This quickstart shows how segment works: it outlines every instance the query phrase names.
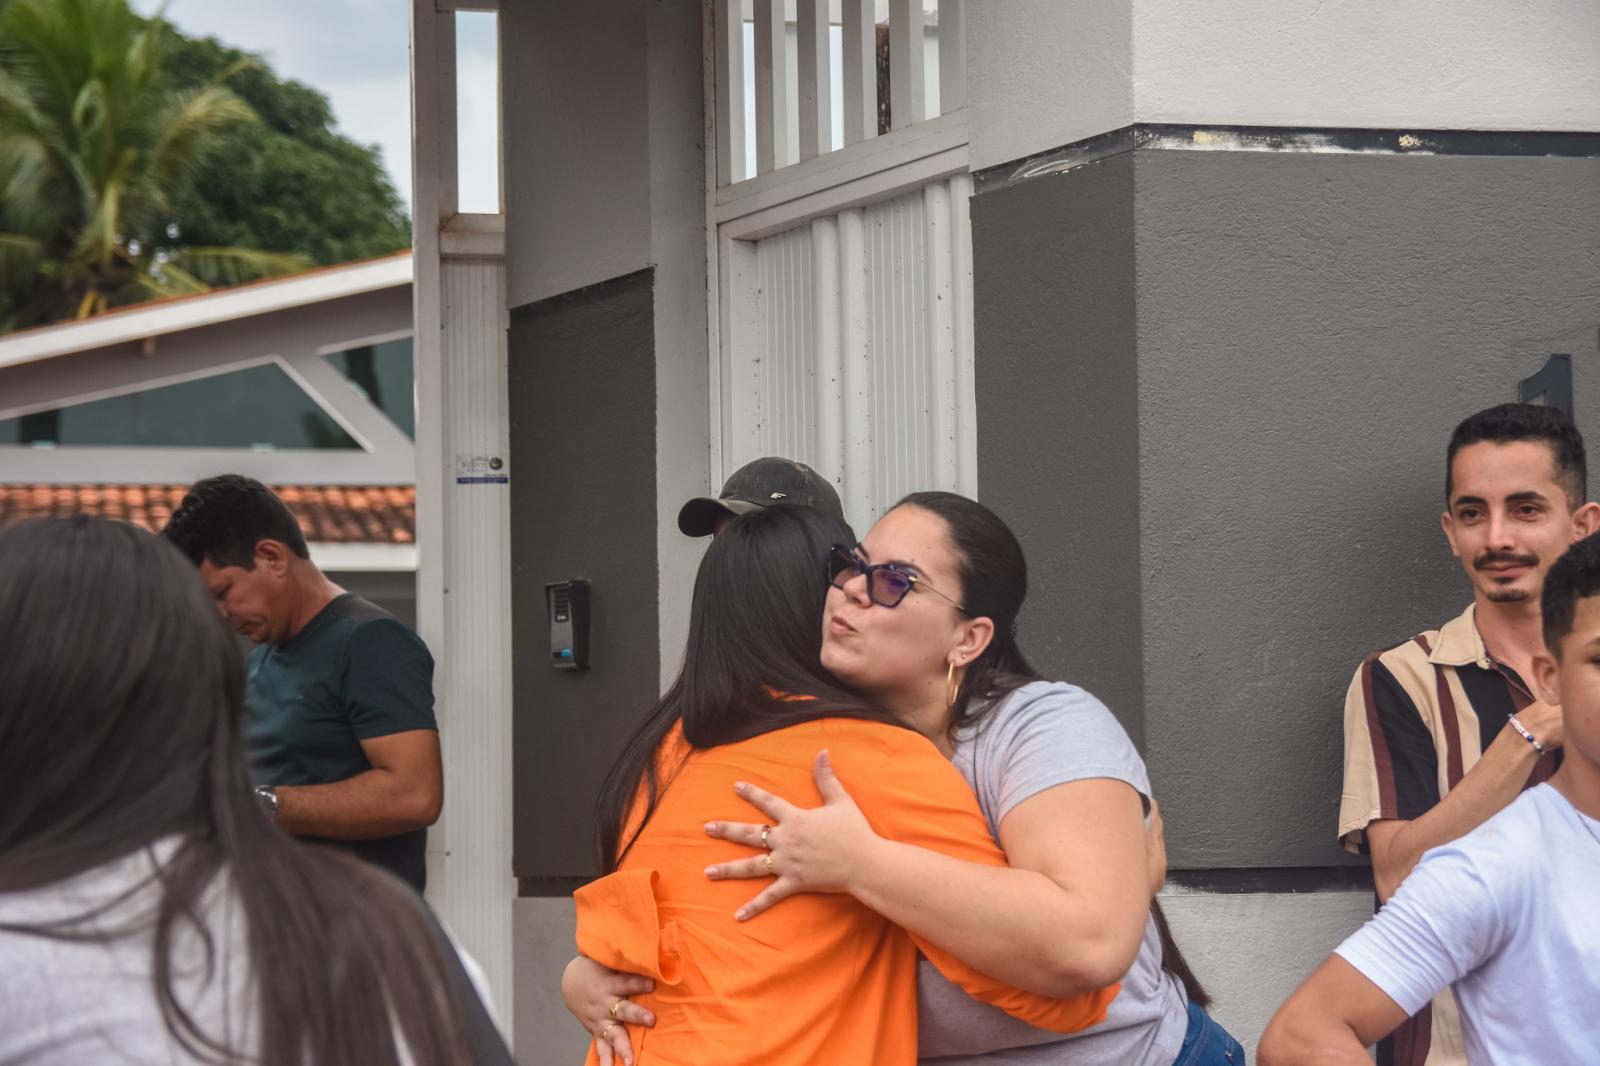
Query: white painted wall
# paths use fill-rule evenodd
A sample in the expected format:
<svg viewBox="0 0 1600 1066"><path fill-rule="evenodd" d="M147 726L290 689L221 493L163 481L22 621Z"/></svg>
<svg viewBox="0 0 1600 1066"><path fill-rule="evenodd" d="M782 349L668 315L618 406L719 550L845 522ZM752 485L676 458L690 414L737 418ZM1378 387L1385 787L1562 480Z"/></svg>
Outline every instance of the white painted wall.
<svg viewBox="0 0 1600 1066"><path fill-rule="evenodd" d="M645 63L649 97L650 158L649 163L650 261L656 266L654 300L657 389L657 536L659 573L660 675L663 690L678 673L687 633L688 611L697 564L706 542L685 537L676 526L677 513L686 499L713 491L709 470L709 369L707 284L705 111L702 63L702 12L698 4L647 4L648 51Z"/></svg>
<svg viewBox="0 0 1600 1066"><path fill-rule="evenodd" d="M512 730L509 484L458 482L458 463L508 457L504 266L499 259L443 260L439 272L443 314L440 361L443 453L430 459L442 467L443 541L442 550L419 555L442 579L442 627L429 633L439 664L436 679L446 801L439 823L429 838L429 899L459 941L484 966L498 1018L508 1019L515 971L514 942L507 939L516 887L512 872Z"/></svg>
<svg viewBox="0 0 1600 1066"><path fill-rule="evenodd" d="M1591 0L1408 0L1402 3L1332 0L1318 4L1249 0L1220 4L1199 0L1010 0L968 6L969 97L972 114L972 165L975 170L1042 152L1137 121L1342 127L1567 130L1600 131L1600 5Z"/></svg>
<svg viewBox="0 0 1600 1066"><path fill-rule="evenodd" d="M502 484L462 485L455 480L459 460L482 461L507 454L505 270L498 241L488 242L480 259L442 259L441 229L455 213L454 16L439 12L432 0L413 0L414 340L417 411L417 615L419 632L436 656L435 690L443 751L446 803L428 843L429 900L468 952L482 964L492 992L494 1013L502 1021L510 1017L515 967L511 917L516 884L511 871L511 748L510 652L508 488Z"/></svg>
<svg viewBox="0 0 1600 1066"><path fill-rule="evenodd" d="M677 510L686 499L710 491L706 264L707 260L701 6L681 3L592 4L575 0L509 8L501 17L505 43L507 155L507 305L515 307L653 265L657 404L656 495L662 678L668 679L678 671L695 568L705 542L684 537L676 528ZM559 974L575 951L575 919L571 898L519 898L513 903L513 1027L518 1060L527 1066L568 1066L581 1061L588 1040L560 1003Z"/></svg>
<svg viewBox="0 0 1600 1066"><path fill-rule="evenodd" d="M651 197L648 184L652 154L668 148L653 144L649 135L644 21L638 4L597 4L581 0L548 0L502 17L507 224L508 306L514 307L635 271L648 264Z"/></svg>
<svg viewBox="0 0 1600 1066"><path fill-rule="evenodd" d="M1009 0L1002 2L989 1L968 4L968 107L971 114L971 168L977 170L1063 145L1134 122L1133 65L1133 0Z"/></svg>
<svg viewBox="0 0 1600 1066"><path fill-rule="evenodd" d="M1334 891L1307 893L1210 894L1166 887L1160 897L1174 937L1194 972L1214 998L1211 1014L1245 1047L1252 1062L1260 1036L1271 1016L1295 988L1346 937L1371 916L1373 899L1369 891Z"/></svg>
<svg viewBox="0 0 1600 1066"><path fill-rule="evenodd" d="M1340 0L1316 4L1261 0L1137 0L1134 17L1134 101L1139 121L1396 128L1600 130L1600 5L1591 0L1408 0L1398 3Z"/></svg>
<svg viewBox="0 0 1600 1066"><path fill-rule="evenodd" d="M658 404L657 497L663 683L677 672L694 572L703 543L683 537L676 528L676 512L686 499L709 492L708 394L702 16L699 4L594 4L579 0L535 4L503 18L507 179L507 302L511 308L653 266Z"/></svg>

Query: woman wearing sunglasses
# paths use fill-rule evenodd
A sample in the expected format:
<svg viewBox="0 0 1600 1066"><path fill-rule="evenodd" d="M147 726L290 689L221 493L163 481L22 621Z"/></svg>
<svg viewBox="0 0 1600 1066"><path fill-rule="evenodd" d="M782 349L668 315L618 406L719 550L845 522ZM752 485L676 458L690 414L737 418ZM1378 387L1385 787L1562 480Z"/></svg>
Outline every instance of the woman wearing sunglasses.
<svg viewBox="0 0 1600 1066"><path fill-rule="evenodd" d="M820 564L832 542L850 542L847 525L805 508L779 505L734 518L709 546L696 578L683 670L631 739L602 788L597 810L598 854L607 875L576 892L579 950L605 965L653 979L654 992L637 1003L616 996L590 1018L591 1064L613 1061L711 1066L837 1063L911 1064L916 1058L916 976L919 949L937 970L979 1001L1057 1033L1076 1031L1103 1018L1116 982L1060 977L1043 997L1011 987L1020 968L997 964L979 972L951 955L938 931L913 936L847 895L804 895L760 922L740 923L733 913L747 890L737 882L709 880L706 866L747 854L744 848L705 835L707 817L738 817L747 809L734 790L742 782L819 804L812 780L813 756L823 748L853 783L860 810L890 836L977 870L989 893L1041 905L1053 887L1035 873L1007 868L964 781L932 743L839 686L818 663L824 587ZM647 1034L626 1030L647 1008L655 1027ZM1022 937L1028 924L1020 911L1001 935Z"/></svg>
<svg viewBox="0 0 1600 1066"><path fill-rule="evenodd" d="M981 971L1004 965L1022 987L1037 987L1068 972L1103 981L1121 975L1123 989L1103 1022L1066 1038L1019 1022L971 999L925 965L919 975L919 1055L943 1063L1079 1063L1158 1066L1244 1062L1243 1049L1204 1012L1205 994L1188 971L1151 903L1153 868L1164 868L1159 839L1146 770L1125 733L1102 704L1075 686L1044 681L1031 669L1016 643L1014 625L1028 586L1025 559L1012 532L986 507L951 493L920 493L909 496L881 519L860 545L831 549L821 661L833 677L931 739L972 785L989 826L1015 868L1036 874L1055 890L1042 901L988 894L973 865L887 839L852 798L858 778L823 758L816 768L821 807L810 796L753 789L744 794L768 819L764 825L716 820L707 832L730 842L765 848L756 856L715 864L708 874L719 881L763 876L770 882L738 911L753 927L785 912L762 913L795 893L846 893L916 934L937 934L943 947ZM569 989L569 1002L583 1005L625 986L627 978L582 966L585 987ZM1030 908L1023 935L1011 936L1013 911Z"/></svg>

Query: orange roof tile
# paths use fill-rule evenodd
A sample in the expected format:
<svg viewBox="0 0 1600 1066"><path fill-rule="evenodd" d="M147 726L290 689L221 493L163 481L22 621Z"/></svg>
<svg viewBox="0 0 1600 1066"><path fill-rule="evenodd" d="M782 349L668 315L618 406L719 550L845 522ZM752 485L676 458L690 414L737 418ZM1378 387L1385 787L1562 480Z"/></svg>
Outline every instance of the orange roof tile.
<svg viewBox="0 0 1600 1066"><path fill-rule="evenodd" d="M324 543L411 544L415 538L415 487L392 486L273 486L297 519L308 542ZM140 485L0 484L0 529L37 517L89 514L128 522L159 533L187 490L183 485Z"/></svg>

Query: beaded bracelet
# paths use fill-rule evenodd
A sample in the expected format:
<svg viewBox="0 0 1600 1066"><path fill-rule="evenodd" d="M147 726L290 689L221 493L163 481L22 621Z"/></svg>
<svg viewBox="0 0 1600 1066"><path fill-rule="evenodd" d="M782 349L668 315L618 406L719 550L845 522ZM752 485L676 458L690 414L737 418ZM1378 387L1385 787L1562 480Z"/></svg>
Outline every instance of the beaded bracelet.
<svg viewBox="0 0 1600 1066"><path fill-rule="evenodd" d="M1509 724L1526 740L1531 744L1537 753L1542 756L1547 750L1541 745L1530 731L1521 724L1514 713L1508 715Z"/></svg>

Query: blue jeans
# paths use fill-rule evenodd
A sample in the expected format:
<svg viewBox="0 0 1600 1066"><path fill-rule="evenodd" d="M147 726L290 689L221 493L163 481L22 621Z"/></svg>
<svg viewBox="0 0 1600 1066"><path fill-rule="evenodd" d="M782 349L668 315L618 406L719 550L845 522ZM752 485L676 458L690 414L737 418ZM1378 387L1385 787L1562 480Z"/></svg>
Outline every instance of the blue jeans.
<svg viewBox="0 0 1600 1066"><path fill-rule="evenodd" d="M1188 1026L1180 1051L1173 1066L1247 1066L1244 1048L1200 1007L1191 1001L1188 1005Z"/></svg>

